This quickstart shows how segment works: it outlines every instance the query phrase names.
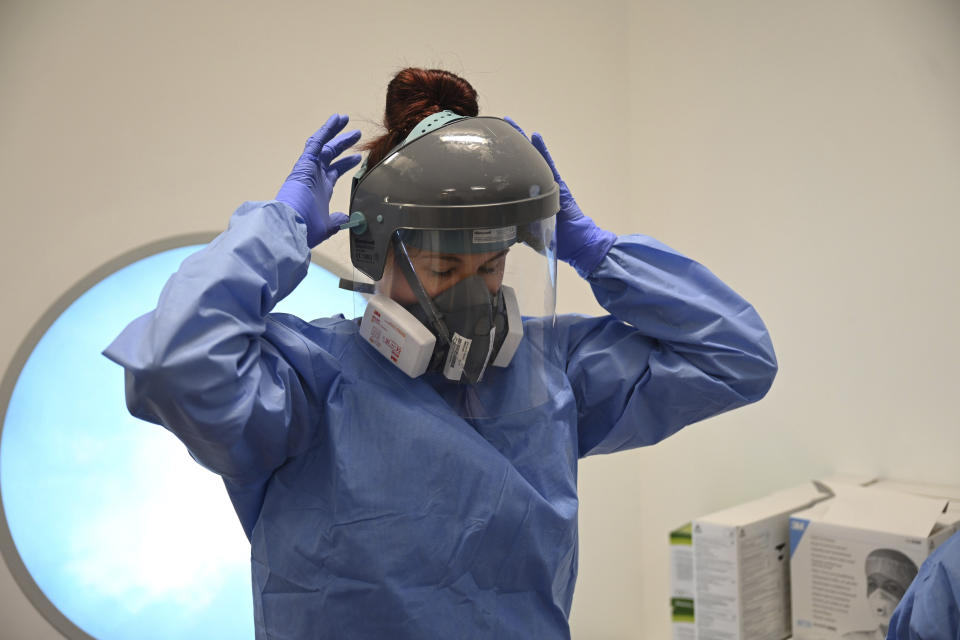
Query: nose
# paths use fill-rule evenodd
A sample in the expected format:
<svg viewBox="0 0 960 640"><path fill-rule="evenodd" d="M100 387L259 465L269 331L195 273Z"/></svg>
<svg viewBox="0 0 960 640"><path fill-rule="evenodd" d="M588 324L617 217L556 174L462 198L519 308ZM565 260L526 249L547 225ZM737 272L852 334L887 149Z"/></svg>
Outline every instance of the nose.
<svg viewBox="0 0 960 640"><path fill-rule="evenodd" d="M436 291L434 295L438 295L443 292L459 284L465 280L476 277L483 281L488 291L492 295L496 295L500 287L500 282L502 278L489 274L483 272L479 266L475 268L467 268L457 271L442 288Z"/></svg>

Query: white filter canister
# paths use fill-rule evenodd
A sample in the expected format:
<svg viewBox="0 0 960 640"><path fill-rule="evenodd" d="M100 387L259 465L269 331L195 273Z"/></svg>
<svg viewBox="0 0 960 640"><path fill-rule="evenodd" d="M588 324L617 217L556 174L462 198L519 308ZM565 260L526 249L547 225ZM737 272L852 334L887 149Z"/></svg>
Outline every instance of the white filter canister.
<svg viewBox="0 0 960 640"><path fill-rule="evenodd" d="M507 313L508 333L492 365L499 367L508 367L523 337L523 329L522 320L515 291L511 287L503 285L502 290Z"/></svg>
<svg viewBox="0 0 960 640"><path fill-rule="evenodd" d="M435 347L436 337L417 319L397 302L382 294L375 294L368 302L360 328L360 335L385 357L412 378L418 377L426 371Z"/></svg>

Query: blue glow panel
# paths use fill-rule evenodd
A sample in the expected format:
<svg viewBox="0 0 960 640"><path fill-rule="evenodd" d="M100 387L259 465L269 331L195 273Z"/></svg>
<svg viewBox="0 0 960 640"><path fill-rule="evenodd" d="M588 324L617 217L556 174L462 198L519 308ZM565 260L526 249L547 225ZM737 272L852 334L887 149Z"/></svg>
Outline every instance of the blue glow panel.
<svg viewBox="0 0 960 640"><path fill-rule="evenodd" d="M254 637L248 544L219 477L197 465L180 442L162 428L136 419L127 414L123 396L123 370L100 354L129 321L153 308L164 283L186 256L201 247L193 246L171 250L140 260L105 278L76 299L42 337L24 366L10 400L0 442L0 485L9 529L24 564L46 597L77 626L100 640L239 639ZM354 313L354 295L337 288L337 277L312 263L307 277L277 309L306 319Z"/></svg>

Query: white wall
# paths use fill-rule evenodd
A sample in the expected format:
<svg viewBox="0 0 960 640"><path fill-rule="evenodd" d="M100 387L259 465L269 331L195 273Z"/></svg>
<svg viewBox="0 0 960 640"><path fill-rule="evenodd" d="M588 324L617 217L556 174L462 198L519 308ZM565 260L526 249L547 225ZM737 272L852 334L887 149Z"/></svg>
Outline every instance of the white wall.
<svg viewBox="0 0 960 640"><path fill-rule="evenodd" d="M642 638L668 637L663 591L666 580L666 530L692 517L831 470L873 473L960 484L960 421L955 401L960 349L956 318L960 308L960 265L953 246L960 231L960 4L953 2L865 2L642 3L631 8L631 169L635 206L650 233L703 261L755 303L770 328L782 368L773 389L763 402L692 428L657 447L620 456L612 469L601 460L589 460L583 483L584 557L583 584L621 574L624 586L639 583L642 595L634 619ZM614 561L618 537L610 534L620 522L636 523L638 554L621 563ZM614 478L638 487L628 515L615 515ZM610 496L607 505L589 500L595 494Z"/></svg>
<svg viewBox="0 0 960 640"><path fill-rule="evenodd" d="M384 86L395 71L406 64L446 67L467 77L480 92L482 113L514 116L525 128L540 130L584 210L613 231L649 233L704 262L753 302L768 322L781 362L780 377L764 402L696 426L657 447L588 460L581 467L581 577L572 614L575 638L590 639L666 638L666 531L693 516L832 470L860 471L959 484L960 428L952 399L960 347L956 336L958 263L950 249L960 229L960 124L960 5L949 0L852 0L848 2L555 2L514 6L506 0L468 8L421 3L414 12L400 3L151 3L8 0L0 4L0 188L3 200L0 367L4 369L33 323L64 290L100 263L159 237L221 229L239 201L272 197L306 139L332 111L348 112L367 134L382 111ZM6 639L60 637L29 605L5 570L0 569L0 626ZM564 268L559 309L597 312L586 287ZM346 247L339 236L321 251L343 261ZM346 207L346 183L335 193L335 206Z"/></svg>

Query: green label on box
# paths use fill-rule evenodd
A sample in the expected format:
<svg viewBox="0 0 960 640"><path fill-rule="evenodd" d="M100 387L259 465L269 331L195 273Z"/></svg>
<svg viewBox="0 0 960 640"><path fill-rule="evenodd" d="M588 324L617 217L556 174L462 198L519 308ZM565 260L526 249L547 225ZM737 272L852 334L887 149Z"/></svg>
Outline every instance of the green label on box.
<svg viewBox="0 0 960 640"><path fill-rule="evenodd" d="M671 598L672 618L673 622L694 622L694 603L693 599L687 598Z"/></svg>
<svg viewBox="0 0 960 640"><path fill-rule="evenodd" d="M688 523L682 527L675 529L670 532L670 545L692 545L692 523Z"/></svg>

